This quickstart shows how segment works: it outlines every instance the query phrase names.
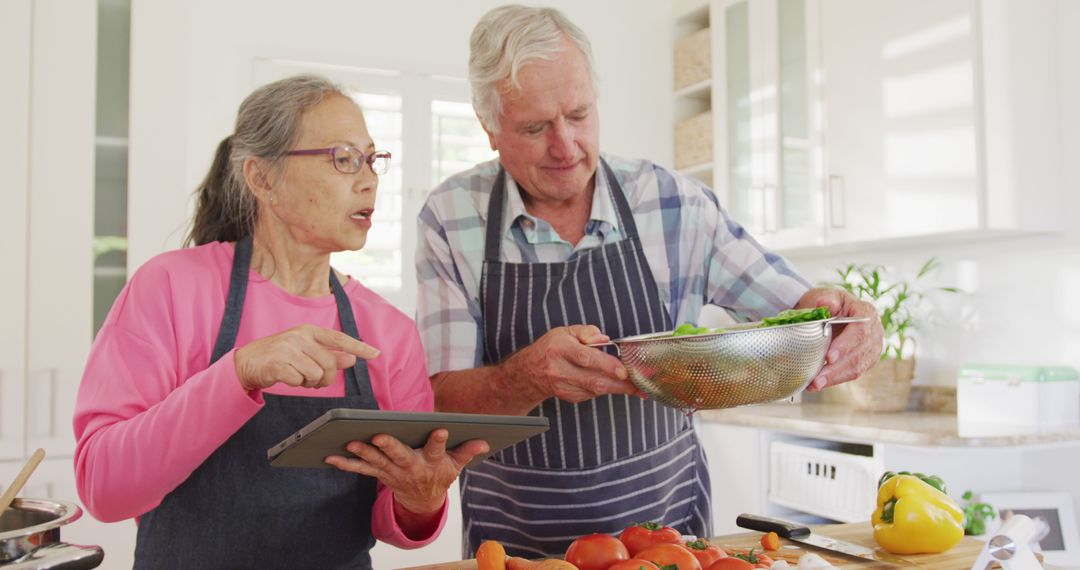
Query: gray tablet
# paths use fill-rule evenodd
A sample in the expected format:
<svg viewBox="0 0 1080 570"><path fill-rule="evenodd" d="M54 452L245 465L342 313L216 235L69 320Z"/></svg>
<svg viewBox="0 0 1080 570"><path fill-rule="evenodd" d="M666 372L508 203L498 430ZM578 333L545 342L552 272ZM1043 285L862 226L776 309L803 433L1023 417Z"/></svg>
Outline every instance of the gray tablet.
<svg viewBox="0 0 1080 570"><path fill-rule="evenodd" d="M338 408L327 412L267 451L268 459L273 466L288 467L332 468L323 461L328 455L352 456L345 447L348 442L357 441L369 442L376 434L389 434L413 448L422 448L432 430L444 428L449 431L448 450L471 439L483 439L489 443L490 453L476 456L467 467L476 465L490 454L548 430L549 423L546 417L443 413L424 413L350 409Z"/></svg>

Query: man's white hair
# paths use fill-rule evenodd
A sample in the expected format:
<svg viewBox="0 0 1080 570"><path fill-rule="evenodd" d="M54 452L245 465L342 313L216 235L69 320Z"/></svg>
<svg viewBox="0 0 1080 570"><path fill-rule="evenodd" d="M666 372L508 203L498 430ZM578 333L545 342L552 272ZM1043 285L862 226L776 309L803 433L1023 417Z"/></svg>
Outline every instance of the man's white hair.
<svg viewBox="0 0 1080 570"><path fill-rule="evenodd" d="M485 129L493 133L499 132L499 117L502 111L501 90L507 78L512 89L520 89L518 74L523 66L536 61L554 61L563 50L562 37L569 38L583 53L595 87L596 79L590 42L584 32L557 9L532 7L520 5L506 5L494 9L485 14L474 28L470 40L469 77L471 83L473 107Z"/></svg>

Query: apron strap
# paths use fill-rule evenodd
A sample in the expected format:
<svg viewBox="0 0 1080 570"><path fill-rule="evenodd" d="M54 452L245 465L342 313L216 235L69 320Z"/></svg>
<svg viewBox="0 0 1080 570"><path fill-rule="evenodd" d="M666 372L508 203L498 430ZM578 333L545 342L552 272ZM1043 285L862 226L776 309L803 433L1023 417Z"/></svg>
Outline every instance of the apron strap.
<svg viewBox="0 0 1080 570"><path fill-rule="evenodd" d="M363 409L379 409L371 387L369 372L365 359L357 358L353 367L346 370L346 395L360 397ZM351 304L332 267L330 273L330 283L336 302L341 326L344 333L356 339L361 341Z"/></svg>
<svg viewBox="0 0 1080 570"><path fill-rule="evenodd" d="M500 165L498 173L491 190L487 214L488 218L485 230L485 254L484 261L489 262L497 262L500 256L501 244L501 228L504 216L505 190L505 182L506 176L505 169Z"/></svg>
<svg viewBox="0 0 1080 570"><path fill-rule="evenodd" d="M506 190L506 173L504 168L500 166L499 171L492 187L489 200L485 233L485 249L484 262L499 262L501 251L502 226L505 214ZM627 199L613 171L606 161L601 158L600 162L602 170L607 177L609 192L616 207L617 214L626 239L636 238L638 234L635 222Z"/></svg>
<svg viewBox="0 0 1080 570"><path fill-rule="evenodd" d="M229 288L224 312L210 361L211 365L232 349L235 344L240 322L248 280L248 275L252 252L252 237L249 235L236 242L231 272Z"/></svg>
<svg viewBox="0 0 1080 570"><path fill-rule="evenodd" d="M236 242L225 309L219 329L210 363L214 363L231 350L235 345L243 309L253 248L252 237L249 235ZM358 358L354 366L346 371L345 392L347 396L360 396L363 409L379 409L371 387L370 377L366 361ZM329 282L334 296L342 331L353 338L360 340L351 303L331 267Z"/></svg>
<svg viewBox="0 0 1080 570"><path fill-rule="evenodd" d="M607 176L610 192L617 210L621 226L624 229L625 239L630 239L638 237L638 233L631 209L628 200L619 183L613 170L605 160L600 160L603 169Z"/></svg>

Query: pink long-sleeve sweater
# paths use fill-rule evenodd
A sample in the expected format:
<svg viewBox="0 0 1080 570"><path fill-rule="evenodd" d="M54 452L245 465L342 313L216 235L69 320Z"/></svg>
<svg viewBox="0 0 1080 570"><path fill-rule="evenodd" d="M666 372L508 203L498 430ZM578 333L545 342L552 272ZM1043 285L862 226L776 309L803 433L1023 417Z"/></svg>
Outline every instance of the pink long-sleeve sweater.
<svg viewBox="0 0 1080 570"><path fill-rule="evenodd" d="M207 368L223 313L234 250L232 244L217 242L197 247L168 252L151 259L138 270L116 300L93 345L78 394L73 426L77 440L75 468L79 494L91 515L103 521L116 521L139 516L154 508L264 405L261 390L246 392L237 381L232 350ZM352 304L360 337L382 353L367 363L373 392L382 410L432 411L433 396L416 327L409 318L353 278L343 286ZM304 324L340 330L334 296L294 297L252 270L235 347ZM407 537L394 519L392 493L380 484L372 513L372 533L376 539L404 548L420 547L436 539L446 519L446 502L439 523L431 536L416 541ZM339 371L332 386L316 390L277 384L263 391L271 394L334 397L344 396L345 372Z"/></svg>

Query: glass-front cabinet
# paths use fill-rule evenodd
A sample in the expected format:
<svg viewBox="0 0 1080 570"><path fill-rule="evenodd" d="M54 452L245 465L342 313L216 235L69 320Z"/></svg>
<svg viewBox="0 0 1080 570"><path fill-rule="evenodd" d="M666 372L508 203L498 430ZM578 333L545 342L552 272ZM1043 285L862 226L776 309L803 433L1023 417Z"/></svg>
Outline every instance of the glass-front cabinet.
<svg viewBox="0 0 1080 570"><path fill-rule="evenodd" d="M761 241L773 247L804 246L821 242L823 235L821 156L821 125L814 112L819 104L815 82L818 63L814 50L808 49L816 37L816 19L807 16L816 12L815 0L739 0L722 2L717 8L720 50L723 82L716 91L717 107L723 110L719 117L717 186L722 186L729 212Z"/></svg>
<svg viewBox="0 0 1080 570"><path fill-rule="evenodd" d="M907 244L915 237L926 243L995 235L1044 233L1062 228L1058 77L1055 8L1053 0L875 0L673 0L675 168L711 184L730 214L766 246L792 256L833 246L872 247L880 243ZM692 75L696 64L707 66L707 74ZM704 121L713 121L714 130L699 128Z"/></svg>
<svg viewBox="0 0 1080 570"><path fill-rule="evenodd" d="M113 302L125 284L127 275L127 200L129 48L130 38L130 0L98 0L97 62L95 143L94 222L93 252L94 258L93 281L93 330L96 334L112 306Z"/></svg>

